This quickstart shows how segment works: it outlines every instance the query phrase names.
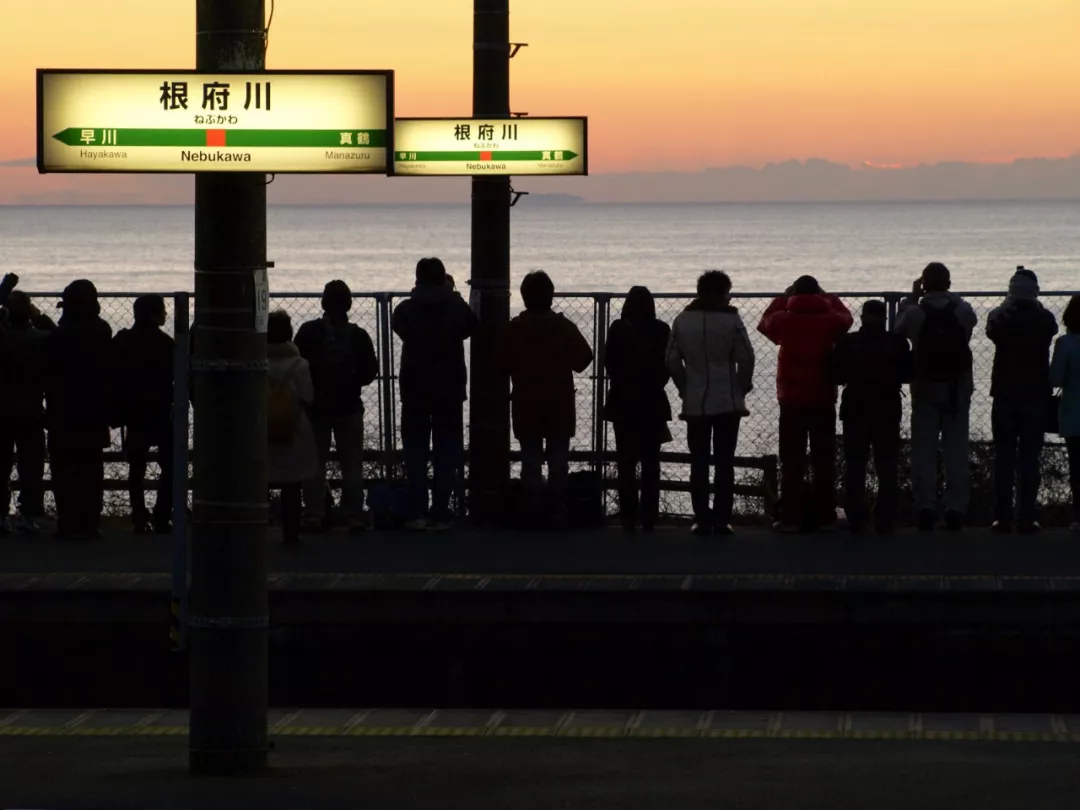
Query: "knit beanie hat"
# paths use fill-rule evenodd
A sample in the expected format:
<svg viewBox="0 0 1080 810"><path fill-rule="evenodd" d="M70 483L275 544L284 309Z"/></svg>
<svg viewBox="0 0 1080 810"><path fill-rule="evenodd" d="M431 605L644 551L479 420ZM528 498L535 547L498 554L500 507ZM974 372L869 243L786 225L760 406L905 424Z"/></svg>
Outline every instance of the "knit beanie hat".
<svg viewBox="0 0 1080 810"><path fill-rule="evenodd" d="M1010 280L1008 293L1011 298L1018 300L1036 300L1040 291L1036 274L1032 271L1020 268Z"/></svg>

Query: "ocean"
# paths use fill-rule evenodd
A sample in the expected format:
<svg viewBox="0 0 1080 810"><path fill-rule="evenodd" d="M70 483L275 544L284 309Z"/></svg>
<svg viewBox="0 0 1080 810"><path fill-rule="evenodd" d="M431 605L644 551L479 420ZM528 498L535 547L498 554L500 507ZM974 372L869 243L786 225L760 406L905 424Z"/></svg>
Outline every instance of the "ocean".
<svg viewBox="0 0 1080 810"><path fill-rule="evenodd" d="M812 274L830 291L875 291L908 289L927 261L942 260L953 270L954 290L1001 290L1019 263L1036 270L1044 291L1080 288L1080 202L1028 202L820 204L616 205L534 203L525 197L513 211L512 271L515 282L529 270L545 269L562 291L621 291L643 282L655 291L687 292L702 269L719 268L730 272L737 292L770 292L784 289L799 275ZM27 291L56 292L73 278L88 277L104 292L192 290L193 212L191 207L0 207L0 272L18 272ZM417 258L437 254L460 283L469 276L470 214L468 205L424 206L271 207L268 214L268 256L276 265L270 278L272 291L318 291L329 278L345 278L355 291L408 290Z"/></svg>

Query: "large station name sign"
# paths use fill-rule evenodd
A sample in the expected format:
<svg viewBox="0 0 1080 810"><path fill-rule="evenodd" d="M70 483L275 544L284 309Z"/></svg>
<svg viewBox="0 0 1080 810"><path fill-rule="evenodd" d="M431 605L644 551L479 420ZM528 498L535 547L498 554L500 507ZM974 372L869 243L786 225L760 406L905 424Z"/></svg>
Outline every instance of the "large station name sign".
<svg viewBox="0 0 1080 810"><path fill-rule="evenodd" d="M239 172L272 173L388 173L388 157L393 148L393 71L260 71L256 73L210 74L191 71L90 71L38 70L38 172L131 172L146 173Z"/></svg>
<svg viewBox="0 0 1080 810"><path fill-rule="evenodd" d="M404 118L395 120L393 174L409 176L509 176L587 175L587 119L582 117L564 118L522 117L505 119L458 119Z"/></svg>

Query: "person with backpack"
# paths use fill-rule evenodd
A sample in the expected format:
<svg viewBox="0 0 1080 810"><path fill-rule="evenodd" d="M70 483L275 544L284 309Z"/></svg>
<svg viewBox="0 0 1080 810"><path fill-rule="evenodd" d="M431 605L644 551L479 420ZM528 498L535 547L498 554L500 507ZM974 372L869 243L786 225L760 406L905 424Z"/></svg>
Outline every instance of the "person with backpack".
<svg viewBox="0 0 1080 810"><path fill-rule="evenodd" d="M656 317L655 301L647 287L635 286L627 294L620 317L609 328L605 354L605 364L610 384L604 407L604 418L613 424L618 465L620 516L624 530L633 531L639 522L645 531L654 530L659 514L661 473L660 452L671 416L671 409L666 390L670 374L666 364L666 352L671 329ZM641 482L639 495L637 467L641 464Z"/></svg>
<svg viewBox="0 0 1080 810"><path fill-rule="evenodd" d="M974 387L970 338L979 320L972 307L959 296L950 292L951 278L948 268L940 262L932 262L914 283L911 295L901 304L894 331L912 342L916 373L910 386L912 402L911 433L912 461L912 482L918 529L932 532L937 521L937 456L940 448L944 457L946 485L943 502L946 529L957 532L963 528L970 496L969 413Z"/></svg>
<svg viewBox="0 0 1080 810"><path fill-rule="evenodd" d="M780 409L781 514L774 528L784 533L833 528L837 522L835 482L836 452L836 387L830 379L829 360L836 342L853 325L853 317L838 297L826 294L812 276L801 276L785 293L770 304L759 323L758 330L780 347L777 365L777 393ZM808 491L805 484L807 446L809 442L814 489Z"/></svg>
<svg viewBox="0 0 1080 810"><path fill-rule="evenodd" d="M271 487L281 490L281 518L283 539L286 544L299 542L302 514L302 487L318 475L319 457L312 426L305 410L313 404L315 393L308 364L292 341L293 331L289 315L282 310L269 313L267 331L267 356L268 362L267 383L268 481Z"/></svg>
<svg viewBox="0 0 1080 810"><path fill-rule="evenodd" d="M873 514L876 532L883 534L894 532L898 503L899 450L901 445L902 386L911 382L914 371L911 347L906 339L887 330L887 306L884 301L870 300L862 308L862 327L856 332L845 335L838 342L832 356L832 382L844 386L840 411L842 424L845 477L845 509L850 531L857 534L865 531L869 516L865 496L867 467L872 449L878 481L878 492Z"/></svg>
<svg viewBox="0 0 1080 810"><path fill-rule="evenodd" d="M350 531L357 532L366 529L364 517L364 472L363 468L364 424L363 388L375 380L380 369L370 334L347 318L353 302L351 290L343 280L334 280L325 285L322 299L323 317L303 324L297 332L295 343L301 355L309 364L314 390L314 402L309 412L320 461L317 472L305 488L304 498L307 517L313 528L323 529L327 524L327 495L326 472L332 439L336 447L342 475L342 504Z"/></svg>
<svg viewBox="0 0 1080 810"><path fill-rule="evenodd" d="M556 529L568 528L569 522L569 448L576 431L576 407L574 374L582 372L594 361L592 350L574 323L561 314L553 311L554 284L544 271L533 271L525 276L519 289L526 309L509 322L497 347L496 366L510 375L513 431L520 444L522 453L521 479L526 505L527 526L533 529L547 524ZM546 460L549 483L545 499L542 470Z"/></svg>
<svg viewBox="0 0 1080 810"><path fill-rule="evenodd" d="M1080 296L1072 296L1062 316L1062 322L1067 332L1055 342L1049 374L1050 381L1054 388L1061 389L1057 432L1065 441L1068 457L1073 517L1071 528L1074 532L1080 532Z"/></svg>
<svg viewBox="0 0 1080 810"><path fill-rule="evenodd" d="M392 317L392 329L402 342L401 364L399 378L401 405L401 431L405 460L408 494L407 531L450 530L454 517L450 507L463 451L463 405L467 397L467 372L465 363L464 344L479 328L478 318L463 298L446 284L446 270L442 261L433 257L421 259L417 264L414 287L409 298L397 306ZM430 510L428 506L428 457L434 462Z"/></svg>
<svg viewBox="0 0 1080 810"><path fill-rule="evenodd" d="M991 390L993 401L991 418L994 443L995 517L992 529L998 533L1011 533L1015 516L1017 532L1032 535L1042 529L1036 519L1037 499L1040 482L1040 458L1045 436L1048 404L1052 391L1049 379L1049 361L1051 344L1058 331L1057 319L1038 301L1039 285L1035 273L1020 266L1010 280L1007 297L1002 305L991 311L987 319L986 334L995 345Z"/></svg>
<svg viewBox="0 0 1080 810"><path fill-rule="evenodd" d="M43 404L45 347L48 334L57 327L38 312L28 295L17 290L11 292L1 314L7 318L0 326L0 472L5 511L0 526L0 536L8 532L7 513L10 504L9 477L16 455L19 483L19 516L14 528L18 533L35 535L41 531L37 521L44 516L45 421Z"/></svg>
<svg viewBox="0 0 1080 810"><path fill-rule="evenodd" d="M113 350L115 381L113 426L123 428L123 444L129 466L129 494L135 534L168 534L171 530L173 460L172 433L173 367L176 342L161 329L166 321L166 305L162 296L150 294L137 297L134 303L134 327L118 331L113 340ZM158 448L159 477L153 513L148 512L145 503L145 481L150 449Z"/></svg>
<svg viewBox="0 0 1080 810"><path fill-rule="evenodd" d="M703 274L697 281L697 297L674 320L666 353L667 366L682 401L681 418L686 422L688 447L691 458L690 484L694 522L691 530L694 535L731 535L734 531L731 525L734 504L735 460L741 419L746 416L745 397L752 389L755 356L744 324L737 310L730 303L732 281L726 273L714 270ZM710 458L715 463L715 483L710 487Z"/></svg>

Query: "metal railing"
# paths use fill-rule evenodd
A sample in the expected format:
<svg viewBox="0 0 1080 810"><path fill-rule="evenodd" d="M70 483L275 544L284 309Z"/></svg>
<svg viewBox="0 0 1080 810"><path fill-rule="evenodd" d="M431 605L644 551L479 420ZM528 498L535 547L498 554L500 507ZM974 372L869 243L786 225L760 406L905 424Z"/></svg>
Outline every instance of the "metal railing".
<svg viewBox="0 0 1080 810"><path fill-rule="evenodd" d="M756 331L757 322L775 293L736 294L733 302L743 316L756 354L755 386L746 399L750 415L743 420L737 453L746 466L739 470L737 511L745 516L767 513L770 489L775 490L774 472L778 441L779 410L775 395L776 347ZM373 336L381 370L376 381L364 390L366 473L369 479L393 480L403 478L401 445L398 424L399 405L397 381L401 355L400 342L390 327L392 311L409 294L405 292L355 293L351 320ZM576 324L594 350L595 362L575 379L579 430L571 445L573 469L598 471L610 485L614 479L613 432L602 416L607 387L603 358L609 325L617 316L623 294L604 292L576 292L557 295L555 307ZM994 348L984 332L988 312L1004 300L1004 292L961 292L980 318L972 342L976 390L971 411L971 434L973 445L990 440L990 379ZM669 515L689 515L689 456L686 451L685 424L677 420L671 423L672 442L665 447L663 512ZM121 457L119 435L114 433L112 450L107 454L108 512L126 512L126 467ZM318 293L273 293L273 307L290 313L295 328L322 315ZM116 331L132 323L131 305L137 293L108 292L99 294L103 316ZM891 325L907 292L838 292L856 317L862 302L872 297L886 301ZM184 292L165 294L174 309L168 330L175 335L191 322L191 294ZM669 323L693 298L687 293L660 293L656 295L658 316ZM1042 302L1059 318L1073 292L1043 292ZM179 412L177 430L190 436L190 416ZM187 340L181 340L176 368L185 370ZM604 493L609 513L618 509L612 486ZM673 386L668 391L675 413L679 402ZM34 294L39 300L57 300L59 294ZM908 403L905 398L904 436L908 434ZM188 478L179 467L178 488ZM329 479L337 480L331 469Z"/></svg>

